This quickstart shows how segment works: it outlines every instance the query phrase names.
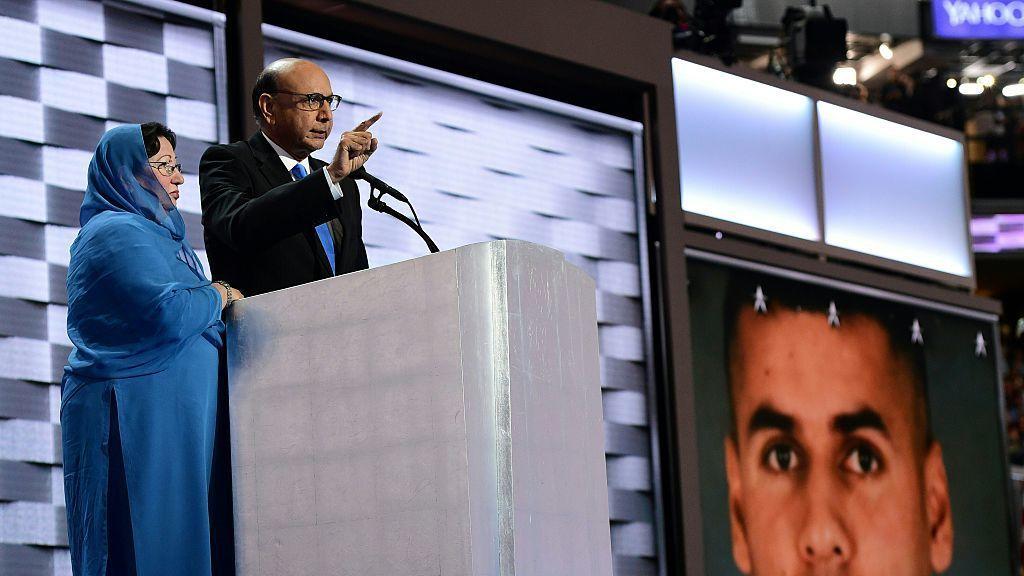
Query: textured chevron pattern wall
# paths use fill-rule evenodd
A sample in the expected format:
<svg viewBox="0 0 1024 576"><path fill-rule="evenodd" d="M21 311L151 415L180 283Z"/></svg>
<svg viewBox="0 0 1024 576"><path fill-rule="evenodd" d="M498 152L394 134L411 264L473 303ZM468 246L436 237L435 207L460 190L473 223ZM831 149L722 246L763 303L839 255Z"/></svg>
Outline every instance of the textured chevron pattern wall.
<svg viewBox="0 0 1024 576"><path fill-rule="evenodd" d="M60 377L71 346L66 334L66 275L70 245L78 231L78 213L86 183L86 167L101 133L118 123L162 121L175 129L186 179L182 206L195 246L202 247L196 172L201 151L220 138L215 79L215 16L210 12L190 10L202 20L127 4L74 0L0 0L0 574L24 576L69 574L59 431Z"/></svg>

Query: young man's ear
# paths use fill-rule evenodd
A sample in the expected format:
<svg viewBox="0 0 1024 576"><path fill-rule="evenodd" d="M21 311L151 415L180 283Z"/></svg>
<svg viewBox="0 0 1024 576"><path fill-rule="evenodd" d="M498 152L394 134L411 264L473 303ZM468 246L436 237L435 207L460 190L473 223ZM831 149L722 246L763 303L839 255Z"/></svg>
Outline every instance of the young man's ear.
<svg viewBox="0 0 1024 576"><path fill-rule="evenodd" d="M953 549L953 522L948 483L941 447L937 441L931 443L927 452L924 465L925 499L930 541L930 559L933 572L940 573L948 569L952 563Z"/></svg>
<svg viewBox="0 0 1024 576"><path fill-rule="evenodd" d="M726 466L726 473L728 484L728 498L733 554L734 560L739 570L745 574L750 574L752 566L749 547L745 531L744 517L741 506L742 492L740 465L736 443L731 436L727 436L724 442Z"/></svg>

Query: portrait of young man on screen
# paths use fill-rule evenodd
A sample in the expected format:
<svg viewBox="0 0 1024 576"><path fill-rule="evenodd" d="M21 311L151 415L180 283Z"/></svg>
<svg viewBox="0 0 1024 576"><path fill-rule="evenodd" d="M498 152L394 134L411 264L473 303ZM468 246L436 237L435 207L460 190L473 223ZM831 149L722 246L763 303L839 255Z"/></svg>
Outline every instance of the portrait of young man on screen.
<svg viewBox="0 0 1024 576"><path fill-rule="evenodd" d="M836 307L834 302L812 308L769 299L735 305L727 334L729 395L733 426L724 441L733 558L740 572L759 576L858 575L924 576L948 570L953 558L953 526L949 491L942 449L930 430L923 352L912 336L910 320L892 317L877 310Z"/></svg>

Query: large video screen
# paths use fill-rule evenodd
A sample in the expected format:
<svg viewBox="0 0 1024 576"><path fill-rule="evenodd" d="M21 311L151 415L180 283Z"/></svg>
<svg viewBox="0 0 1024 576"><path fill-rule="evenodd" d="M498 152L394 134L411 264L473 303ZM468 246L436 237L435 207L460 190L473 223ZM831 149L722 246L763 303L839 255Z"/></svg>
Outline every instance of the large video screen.
<svg viewBox="0 0 1024 576"><path fill-rule="evenodd" d="M966 278L973 274L967 227L968 207L965 201L965 171L963 142L948 135L943 136L824 102L817 102L825 241L829 245Z"/></svg>
<svg viewBox="0 0 1024 576"><path fill-rule="evenodd" d="M1007 469L1003 442L994 318L982 314L696 252L688 258L691 310L700 489L706 574L826 574L949 575L1011 574L1017 547L1012 541Z"/></svg>
<svg viewBox="0 0 1024 576"><path fill-rule="evenodd" d="M814 101L810 97L674 57L672 61L683 210L807 240L821 241L814 164Z"/></svg>
<svg viewBox="0 0 1024 576"><path fill-rule="evenodd" d="M973 269L967 229L967 196L963 141L957 132L888 115L882 110L824 101L794 84L744 77L701 58L697 62L672 58L682 207L690 223L816 251L841 259L858 260L947 283L973 286Z"/></svg>

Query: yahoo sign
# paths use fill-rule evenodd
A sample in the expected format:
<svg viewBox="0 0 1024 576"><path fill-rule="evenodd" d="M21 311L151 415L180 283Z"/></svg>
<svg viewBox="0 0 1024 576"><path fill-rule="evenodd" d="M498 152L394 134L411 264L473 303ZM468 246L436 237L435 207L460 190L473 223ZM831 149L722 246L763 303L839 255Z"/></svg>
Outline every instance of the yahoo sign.
<svg viewBox="0 0 1024 576"><path fill-rule="evenodd" d="M1017 39L1024 38L1024 0L932 0L932 11L935 35L942 38L957 39Z"/></svg>

